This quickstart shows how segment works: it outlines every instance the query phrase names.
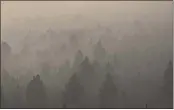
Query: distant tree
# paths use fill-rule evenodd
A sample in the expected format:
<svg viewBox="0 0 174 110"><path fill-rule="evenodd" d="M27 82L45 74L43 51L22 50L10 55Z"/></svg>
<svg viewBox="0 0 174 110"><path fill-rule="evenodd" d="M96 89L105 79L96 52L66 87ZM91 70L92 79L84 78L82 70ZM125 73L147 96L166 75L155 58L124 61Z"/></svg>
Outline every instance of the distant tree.
<svg viewBox="0 0 174 110"><path fill-rule="evenodd" d="M3 61L9 58L8 57L11 55L11 48L9 44L5 42L1 42L1 56L2 54L1 59L2 59L1 63L5 62Z"/></svg>
<svg viewBox="0 0 174 110"><path fill-rule="evenodd" d="M116 87L114 83L111 75L110 74L109 72L106 76L106 80L104 81L103 85L100 90L100 107L103 108L117 108L117 103L118 99L117 101L118 97L118 92Z"/></svg>
<svg viewBox="0 0 174 110"><path fill-rule="evenodd" d="M86 92L88 91L92 91L96 88L93 88L95 84L96 80L95 71L93 66L90 62L88 57L85 57L85 58L81 64L80 64L78 72L78 76L80 77L80 81L81 83L84 87Z"/></svg>
<svg viewBox="0 0 174 110"><path fill-rule="evenodd" d="M80 65L78 69L78 72L77 73L79 77L80 81L80 82L83 86L85 91L85 93L82 99L83 101L81 102L85 105L83 106L91 107L96 106L96 101L93 100L97 100L96 97L97 99L98 90L100 85L102 81L101 80L103 76L102 75L101 73L100 75L101 70L100 66L98 62L94 63L91 63L88 57L86 56L83 61Z"/></svg>
<svg viewBox="0 0 174 110"><path fill-rule="evenodd" d="M71 74L69 74L74 72L72 70L71 72L70 62L67 60L64 64L59 67L58 75L57 73L55 79L56 77L55 82L56 84L58 79L61 83L66 83L69 78Z"/></svg>
<svg viewBox="0 0 174 110"><path fill-rule="evenodd" d="M103 71L106 69L102 67L99 63L98 61L97 63L96 59L94 62L93 60L92 67L93 65L95 75L99 76L98 77L97 79L99 79L95 82L99 81L101 85L101 81L102 83L104 76L105 78L105 73L107 72Z"/></svg>
<svg viewBox="0 0 174 110"><path fill-rule="evenodd" d="M47 107L47 101L46 94L43 82L41 81L43 80L41 80L39 75L38 75L35 77L34 75L33 80L31 80L27 87L26 96L28 108L43 108Z"/></svg>
<svg viewBox="0 0 174 110"><path fill-rule="evenodd" d="M63 97L64 107L66 106L67 107L72 106L79 107L79 102L81 97L84 93L84 91L83 87L80 83L78 78L76 74L73 74L71 78L69 80L68 84L66 85Z"/></svg>
<svg viewBox="0 0 174 110"><path fill-rule="evenodd" d="M47 92L48 89L51 85L52 80L50 80L51 78L51 71L52 73L51 68L48 62L46 62L42 64L41 72L40 76L42 80L43 84L44 83L46 90L45 92L47 93L48 91Z"/></svg>
<svg viewBox="0 0 174 110"><path fill-rule="evenodd" d="M106 69L105 67L106 71L106 73L113 73L114 71L114 69L112 65L108 62L106 65Z"/></svg>
<svg viewBox="0 0 174 110"><path fill-rule="evenodd" d="M79 66L79 71L81 72L85 72L84 75L85 73L92 74L88 72L91 72L93 69L92 65L91 65L88 57L86 56L85 58Z"/></svg>
<svg viewBox="0 0 174 110"><path fill-rule="evenodd" d="M94 59L98 61L100 63L106 62L105 61L106 57L106 53L105 48L103 48L101 41L100 39L96 45L95 44L94 51Z"/></svg>
<svg viewBox="0 0 174 110"><path fill-rule="evenodd" d="M73 64L73 68L77 68L82 62L84 58L82 53L79 49L75 56Z"/></svg>

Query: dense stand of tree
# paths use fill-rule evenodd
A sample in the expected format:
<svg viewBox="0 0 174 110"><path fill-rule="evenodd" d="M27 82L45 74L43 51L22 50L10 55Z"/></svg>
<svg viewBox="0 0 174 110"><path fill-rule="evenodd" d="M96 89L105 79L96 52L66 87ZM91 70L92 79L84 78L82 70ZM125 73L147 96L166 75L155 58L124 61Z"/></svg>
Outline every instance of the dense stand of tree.
<svg viewBox="0 0 174 110"><path fill-rule="evenodd" d="M106 78L101 89L100 90L100 107L103 108L118 108L118 103L117 105L118 101L118 91L113 81L113 79L110 73L107 73L106 76Z"/></svg>
<svg viewBox="0 0 174 110"><path fill-rule="evenodd" d="M37 77L34 76L33 78L27 86L26 95L27 107L30 108L43 108L47 107L47 96L45 90L44 85L42 81L43 80L41 80L39 75L35 76Z"/></svg>
<svg viewBox="0 0 174 110"><path fill-rule="evenodd" d="M110 59L114 59L110 61L104 48L103 49L101 41L99 41L94 49L94 59L92 62L88 56L84 57L84 56L81 50L77 51L71 67L69 60L68 62L67 60L63 65L59 67L59 71L51 71L50 65L44 63L41 70L41 73L37 75L34 75L29 70L27 74L17 78L10 75L6 69L2 66L1 75L1 108L95 108L93 107L100 108L119 108L118 103L122 103L124 104L123 108L130 107L134 108L135 106L130 102L130 103L126 100L128 99L133 101L134 99L127 96L129 95L128 91L121 90L121 85L117 86L117 79L115 75L119 64L118 60L115 55ZM167 98L167 102L171 104L166 108L172 108L173 102L173 64L170 60L169 63L164 74L163 89L163 93ZM138 108L146 108L151 105L144 103ZM74 36L71 41L74 45L78 42ZM62 81L60 82L61 78L58 74L62 74L62 77L68 81ZM125 99L120 100L120 91L122 91L121 96ZM59 89L60 85L64 85L63 89ZM140 79L140 74L135 78ZM20 83L25 80L26 84ZM29 75L27 75L31 73L33 76L33 78ZM6 52L5 54L9 54L9 51ZM60 84L60 83L65 82L65 84ZM125 96L125 92L128 93ZM10 50L8 46L6 47Z"/></svg>
<svg viewBox="0 0 174 110"><path fill-rule="evenodd" d="M65 90L63 94L63 101L65 105L66 103L66 108L74 108L72 107L79 108L80 106L81 97L84 95L84 89L82 85L81 85L77 75L76 73L74 74L73 74L69 80L68 84L65 86Z"/></svg>

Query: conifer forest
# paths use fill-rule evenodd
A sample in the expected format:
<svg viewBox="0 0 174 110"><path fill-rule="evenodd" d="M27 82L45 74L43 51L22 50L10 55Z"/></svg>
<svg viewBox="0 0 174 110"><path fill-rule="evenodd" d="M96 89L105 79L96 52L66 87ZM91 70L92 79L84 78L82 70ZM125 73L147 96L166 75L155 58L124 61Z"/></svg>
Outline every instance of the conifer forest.
<svg viewBox="0 0 174 110"><path fill-rule="evenodd" d="M172 1L135 1L133 2L123 1L37 1L1 1L1 108L90 108L106 109L111 108L123 108L127 109L132 108L173 108L173 22Z"/></svg>

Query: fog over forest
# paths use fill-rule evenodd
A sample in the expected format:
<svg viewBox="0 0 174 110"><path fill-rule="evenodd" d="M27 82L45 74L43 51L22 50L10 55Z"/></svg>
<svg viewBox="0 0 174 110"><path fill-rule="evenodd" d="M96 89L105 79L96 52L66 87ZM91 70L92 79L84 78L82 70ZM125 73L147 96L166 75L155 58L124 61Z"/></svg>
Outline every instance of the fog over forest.
<svg viewBox="0 0 174 110"><path fill-rule="evenodd" d="M173 22L172 1L134 1L130 2L126 1L53 1L4 1L1 5L1 108L173 108Z"/></svg>

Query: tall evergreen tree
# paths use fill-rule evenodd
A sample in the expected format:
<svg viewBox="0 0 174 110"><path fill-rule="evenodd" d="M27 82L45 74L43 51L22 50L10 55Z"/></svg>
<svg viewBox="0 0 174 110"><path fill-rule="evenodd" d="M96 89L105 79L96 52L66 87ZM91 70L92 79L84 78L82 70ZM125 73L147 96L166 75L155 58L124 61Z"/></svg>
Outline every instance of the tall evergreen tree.
<svg viewBox="0 0 174 110"><path fill-rule="evenodd" d="M97 64L95 65L96 64L91 64L91 63L88 57L86 56L82 63L81 63L79 67L78 72L77 72L80 79L80 83L83 85L85 92L85 96L84 94L82 101L83 99L82 103L83 101L84 106L89 107L94 107L96 105L94 100L96 100L98 92L98 88L101 82L99 79L100 76L98 75L100 74L96 73L101 71L99 69L101 68L97 67L97 66L101 66ZM96 67L96 71L95 68L95 66Z"/></svg>
<svg viewBox="0 0 174 110"><path fill-rule="evenodd" d="M34 75L33 80L31 80L27 87L26 96L28 108L43 108L47 107L47 101L46 94L43 82L41 81L43 80L41 80L39 75L38 75L35 77Z"/></svg>
<svg viewBox="0 0 174 110"><path fill-rule="evenodd" d="M106 69L105 67L106 71L106 73L113 73L114 71L114 69L112 65L108 62L106 65Z"/></svg>
<svg viewBox="0 0 174 110"><path fill-rule="evenodd" d="M111 75L109 74L111 73L107 73L106 78L106 79L103 84L102 88L100 90L100 107L103 108L117 108L118 94L117 88L116 87L114 83Z"/></svg>
<svg viewBox="0 0 174 110"><path fill-rule="evenodd" d="M79 49L75 56L73 64L73 69L76 69L82 62L84 58L82 53Z"/></svg>
<svg viewBox="0 0 174 110"><path fill-rule="evenodd" d="M95 59L100 63L101 63L105 62L106 58L106 52L105 48L102 47L102 44L100 39L94 48L94 59Z"/></svg>
<svg viewBox="0 0 174 110"><path fill-rule="evenodd" d="M90 62L88 58L89 57L85 57L84 61L83 61L79 67L78 74L79 75L81 84L84 86L86 92L90 92L94 90L96 88L93 88L95 84L96 78L94 68Z"/></svg>
<svg viewBox="0 0 174 110"><path fill-rule="evenodd" d="M5 60L6 61L11 54L11 48L9 44L5 42L1 42L1 53L2 51L1 56L1 62L3 65Z"/></svg>
<svg viewBox="0 0 174 110"><path fill-rule="evenodd" d="M81 85L77 76L76 74L77 73L73 74L71 78L69 80L68 84L66 85L63 97L64 106L65 104L67 109L68 107L72 108L70 107L74 107L76 108L80 106L79 103L80 105L80 99L84 93L84 90L82 85Z"/></svg>

